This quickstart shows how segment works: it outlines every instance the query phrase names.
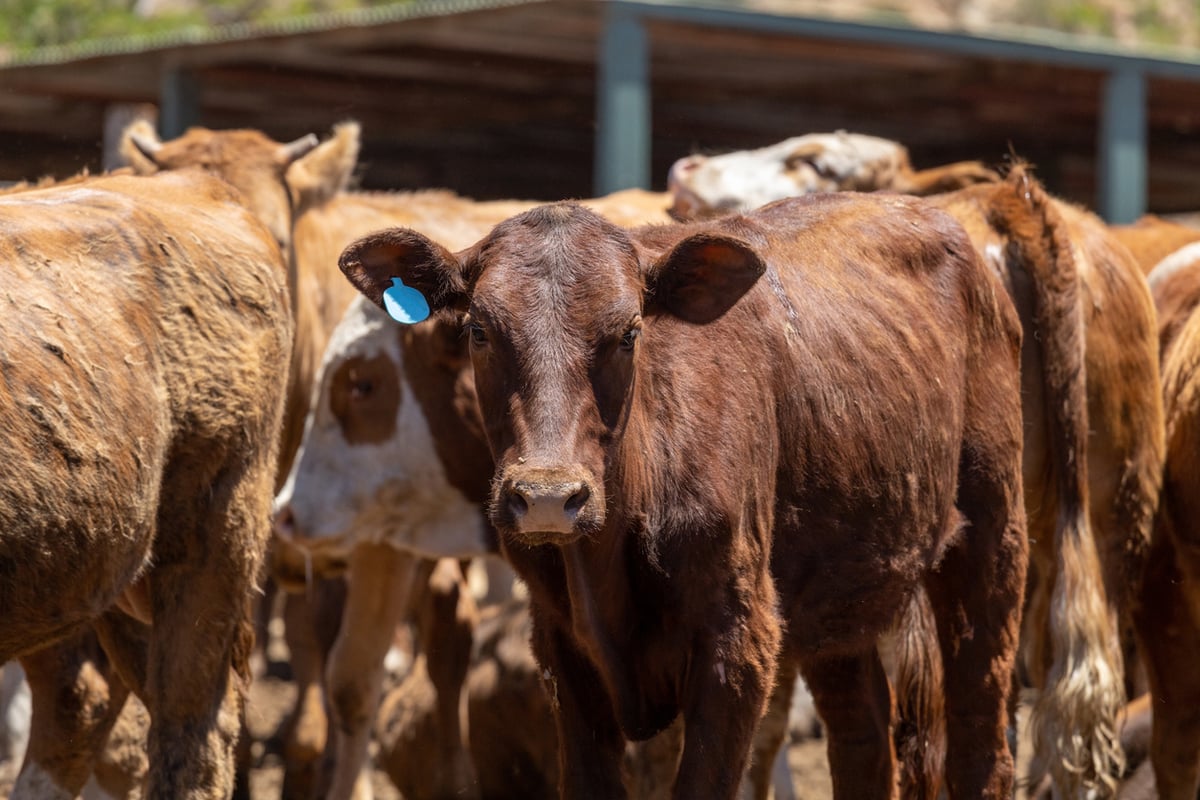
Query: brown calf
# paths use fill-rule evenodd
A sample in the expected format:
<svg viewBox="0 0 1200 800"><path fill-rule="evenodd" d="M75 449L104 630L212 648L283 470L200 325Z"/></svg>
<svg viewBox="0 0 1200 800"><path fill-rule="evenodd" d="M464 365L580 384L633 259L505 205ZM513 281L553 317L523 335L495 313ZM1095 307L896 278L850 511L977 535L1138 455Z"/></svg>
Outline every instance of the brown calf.
<svg viewBox="0 0 1200 800"><path fill-rule="evenodd" d="M6 235L0 243L9 308L0 320L5 379L0 410L8 466L0 485L0 662L23 655L32 685L40 679L30 666L47 655L45 648L93 624L122 682L144 697L150 713L148 796L157 798L222 797L229 793L250 635L247 612L266 538L291 326L284 264L270 231L246 212L226 183L191 172L151 179L123 175L88 179L0 196ZM78 793L27 757L16 790ZM53 722L54 708L40 708L35 696L34 729Z"/></svg>
<svg viewBox="0 0 1200 800"><path fill-rule="evenodd" d="M1110 792L1120 771L1121 755L1113 734L1123 692L1117 625L1129 631L1135 590L1145 558L1159 489L1163 453L1161 404L1157 396L1153 308L1139 270L1097 217L1048 196L1025 169L1017 168L1006 182L986 182L934 199L966 227L978 252L1002 279L1018 307L1026 333L1023 354L1026 504L1033 552L1022 645L1024 674L1041 690L1035 716L1036 770L1048 769L1069 797L1093 787ZM785 192L791 174L804 169L788 161L788 148L781 146L719 156L675 177L671 187L695 213L752 208L766 190ZM873 148L855 148L856 139L846 137L823 158L827 174L838 175L842 164L872 163ZM858 178L853 188L907 190L886 172L850 170Z"/></svg>
<svg viewBox="0 0 1200 800"><path fill-rule="evenodd" d="M475 403L472 377L459 326L442 321L403 330L372 307L346 306L353 288L336 269L337 256L354 237L400 224L464 247L505 218L534 204L528 201L478 202L443 191L392 193L339 192L326 196L304 189L296 205L305 209L295 227L295 246L302 286L295 361L320 386L309 414L303 446L290 479L278 495L276 565L279 571L303 574L305 564L318 573L337 566L362 542L384 542L424 557L477 556L496 548L483 514L492 468ZM347 612L325 672L334 726L331 748L336 751L331 797L346 797L364 761L392 620ZM630 190L584 202L615 221L666 221L667 195ZM340 148L342 163L351 162L346 128L289 172L290 184L328 186L329 179L310 181L298 171L311 172L323 150ZM349 600L381 596L386 590L368 574L349 575ZM324 707L315 703L300 708L300 727L310 730L324 726ZM320 670L298 664L298 677L313 684L321 678ZM382 582L394 582L388 570L372 569ZM361 475L365 466L372 480L346 480Z"/></svg>
<svg viewBox="0 0 1200 800"><path fill-rule="evenodd" d="M433 308L467 308L477 391L497 469L490 510L504 553L531 588L535 654L545 671L559 731L562 796L622 796L620 765L625 739L646 739L683 714L685 733L675 797L733 797L779 661L798 663L826 723L838 797L895 796L889 690L874 644L913 591L922 585L932 596L946 671L949 788L957 795L999 797L1012 792L1013 768L1005 737L1026 552L1020 489L1019 322L955 222L916 199L844 195L786 201L713 223L623 231L573 203L542 207L504 222L480 243L455 255L416 232L393 229L348 247L340 263L352 283L378 304L395 275L424 292Z"/></svg>

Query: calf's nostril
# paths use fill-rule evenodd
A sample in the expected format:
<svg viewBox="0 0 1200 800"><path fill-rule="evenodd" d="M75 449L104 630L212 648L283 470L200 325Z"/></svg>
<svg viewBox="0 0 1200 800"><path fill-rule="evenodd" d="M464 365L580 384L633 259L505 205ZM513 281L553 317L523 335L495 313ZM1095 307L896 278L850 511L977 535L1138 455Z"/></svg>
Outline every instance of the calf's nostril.
<svg viewBox="0 0 1200 800"><path fill-rule="evenodd" d="M509 509L513 516L518 518L524 515L528 510L528 503L522 494L518 490L510 493L508 500Z"/></svg>
<svg viewBox="0 0 1200 800"><path fill-rule="evenodd" d="M585 485L569 497L564 506L564 510L569 514L575 514L579 512L587 501L590 495L589 490Z"/></svg>

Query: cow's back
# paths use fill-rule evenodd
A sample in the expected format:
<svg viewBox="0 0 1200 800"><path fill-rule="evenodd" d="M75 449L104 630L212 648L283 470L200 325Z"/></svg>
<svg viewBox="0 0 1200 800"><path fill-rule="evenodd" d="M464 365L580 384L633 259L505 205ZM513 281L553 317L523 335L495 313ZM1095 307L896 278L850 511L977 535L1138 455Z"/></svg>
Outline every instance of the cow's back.
<svg viewBox="0 0 1200 800"><path fill-rule="evenodd" d="M725 316L702 327L657 315L646 322L675 328L644 337L649 361L684 362L669 368L674 391L690 402L689 412L703 423L671 443L681 471L703 462L719 475L705 479L721 489L751 481L777 485L776 530L772 567L781 594L791 602L789 639L796 647L820 648L833 639L853 648L886 626L903 599L863 604L877 587L908 585L932 565L956 529L955 496L969 382L985 351L995 358L1010 357L1020 337L1016 319L997 284L979 263L962 229L950 217L910 197L816 195L780 201L756 212L749 224L736 217L720 223L723 233L747 239L766 258L768 272ZM819 575L857 575L832 596ZM864 548L890 557L864 562ZM649 351L658 342L669 342L662 355ZM725 475L723 465L735 465L740 475Z"/></svg>
<svg viewBox="0 0 1200 800"><path fill-rule="evenodd" d="M0 255L5 312L0 318L0 348L4 380L0 390L0 426L4 430L7 466L0 483L0 572L0 605L11 611L0 628L0 655L7 657L32 642L45 640L102 611L149 562L164 477L174 459L193 458L195 465L241 445L242 432L265 413L262 391L272 378L261 373L264 354L287 358L286 275L277 248L263 227L248 216L221 182L195 174L157 178L105 177L0 196Z"/></svg>

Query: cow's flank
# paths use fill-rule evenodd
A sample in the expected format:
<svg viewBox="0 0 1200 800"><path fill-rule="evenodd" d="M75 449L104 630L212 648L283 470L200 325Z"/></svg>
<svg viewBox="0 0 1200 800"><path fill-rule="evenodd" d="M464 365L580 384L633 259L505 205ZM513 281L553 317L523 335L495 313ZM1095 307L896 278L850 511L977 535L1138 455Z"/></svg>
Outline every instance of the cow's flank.
<svg viewBox="0 0 1200 800"><path fill-rule="evenodd" d="M121 681L145 697L151 716L148 791L152 797L223 797L232 789L232 761L250 633L247 614L266 540L291 325L284 263L271 233L242 207L238 194L216 179L192 171L151 178L112 175L0 196L5 235L0 243L6 311L0 318L0 424L8 464L0 485L0 663L23 653L31 664L39 650L93 624ZM74 796L83 786L59 783L57 788ZM49 770L27 762L30 778Z"/></svg>

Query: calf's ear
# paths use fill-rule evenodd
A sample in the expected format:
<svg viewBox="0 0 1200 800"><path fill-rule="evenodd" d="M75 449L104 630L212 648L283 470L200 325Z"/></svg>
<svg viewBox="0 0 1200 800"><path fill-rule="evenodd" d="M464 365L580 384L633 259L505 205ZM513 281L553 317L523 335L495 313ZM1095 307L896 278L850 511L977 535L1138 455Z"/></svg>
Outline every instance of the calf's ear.
<svg viewBox="0 0 1200 800"><path fill-rule="evenodd" d="M463 263L447 249L415 231L404 228L393 228L367 235L350 244L339 257L339 267L349 280L362 294L385 310L384 293L393 286L393 279L399 279L405 286L420 292L432 313L447 308L465 309L469 299L469 288Z"/></svg>
<svg viewBox="0 0 1200 800"><path fill-rule="evenodd" d="M697 324L705 324L722 316L748 291L765 271L766 266L759 254L748 244L732 237L710 234L696 234L682 241L653 264L647 274L649 289L648 305L660 308L686 321Z"/></svg>

